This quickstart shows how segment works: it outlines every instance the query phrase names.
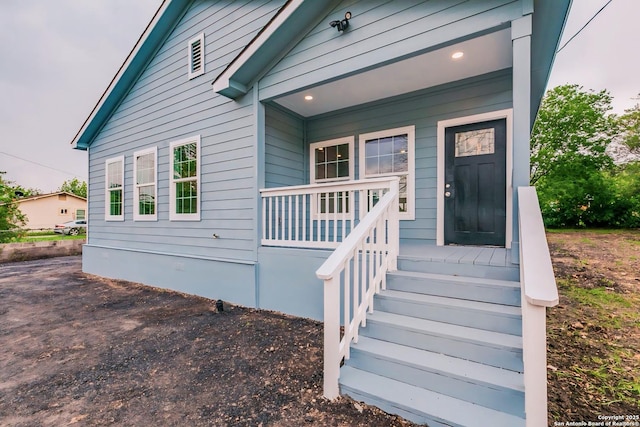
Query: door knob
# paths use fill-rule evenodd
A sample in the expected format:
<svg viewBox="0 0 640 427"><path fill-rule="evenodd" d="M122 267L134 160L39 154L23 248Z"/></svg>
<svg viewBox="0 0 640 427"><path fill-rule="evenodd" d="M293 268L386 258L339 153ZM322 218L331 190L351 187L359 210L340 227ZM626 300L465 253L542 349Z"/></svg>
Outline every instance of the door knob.
<svg viewBox="0 0 640 427"><path fill-rule="evenodd" d="M451 192L447 191L444 193L444 196L448 198L449 197L451 196Z"/></svg>

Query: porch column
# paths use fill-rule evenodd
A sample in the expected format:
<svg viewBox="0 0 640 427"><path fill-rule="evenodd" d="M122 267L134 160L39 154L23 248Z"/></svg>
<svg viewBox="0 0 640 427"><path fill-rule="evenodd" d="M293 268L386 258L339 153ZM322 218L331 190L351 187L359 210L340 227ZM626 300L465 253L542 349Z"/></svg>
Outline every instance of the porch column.
<svg viewBox="0 0 640 427"><path fill-rule="evenodd" d="M517 190L519 186L529 186L531 117L531 49L532 15L528 14L517 20L513 21L511 30L513 54L513 161L512 193L513 208L512 242L511 246L512 262L519 263L519 245L518 197Z"/></svg>

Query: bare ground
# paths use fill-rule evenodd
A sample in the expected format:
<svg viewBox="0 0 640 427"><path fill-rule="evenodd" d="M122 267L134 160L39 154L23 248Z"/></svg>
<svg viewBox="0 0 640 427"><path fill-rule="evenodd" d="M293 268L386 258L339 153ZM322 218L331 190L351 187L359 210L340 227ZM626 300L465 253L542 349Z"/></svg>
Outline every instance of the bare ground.
<svg viewBox="0 0 640 427"><path fill-rule="evenodd" d="M271 312L226 305L223 312L217 312L214 301L121 281L104 279L81 273L79 256L0 265L0 426L116 425L227 426L414 426L409 422L344 397L331 402L322 398L322 324ZM548 310L548 342L549 422L596 421L599 415L640 415L640 316L640 232L601 233L567 232L548 235L561 297L559 306Z"/></svg>
<svg viewBox="0 0 640 427"><path fill-rule="evenodd" d="M322 328L320 323L275 313L226 305L223 312L218 312L213 301L121 281L103 279L81 273L79 256L0 265L0 426L128 425L142 426L412 426L409 422L346 398L330 402L322 397Z"/></svg>
<svg viewBox="0 0 640 427"><path fill-rule="evenodd" d="M599 422L599 416L627 416L629 422L640 423L640 231L571 231L547 233L560 295L559 306L547 310L549 425L565 422Z"/></svg>

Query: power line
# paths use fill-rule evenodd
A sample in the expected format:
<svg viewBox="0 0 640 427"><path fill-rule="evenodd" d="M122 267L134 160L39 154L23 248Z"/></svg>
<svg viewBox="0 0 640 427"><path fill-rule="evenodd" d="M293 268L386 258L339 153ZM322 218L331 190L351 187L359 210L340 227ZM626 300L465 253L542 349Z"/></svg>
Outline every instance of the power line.
<svg viewBox="0 0 640 427"><path fill-rule="evenodd" d="M8 153L1 151L0 150L0 154L3 154L7 156L11 157L30 163L59 172L70 176L77 177L78 175L79 174L74 174L69 172L46 165L27 159ZM81 178L85 178L86 179L84 176L80 176Z"/></svg>
<svg viewBox="0 0 640 427"><path fill-rule="evenodd" d="M613 0L608 0L606 4L595 13L577 32L561 47L555 52L558 53L563 49L577 36L594 20L596 16L602 12Z"/></svg>

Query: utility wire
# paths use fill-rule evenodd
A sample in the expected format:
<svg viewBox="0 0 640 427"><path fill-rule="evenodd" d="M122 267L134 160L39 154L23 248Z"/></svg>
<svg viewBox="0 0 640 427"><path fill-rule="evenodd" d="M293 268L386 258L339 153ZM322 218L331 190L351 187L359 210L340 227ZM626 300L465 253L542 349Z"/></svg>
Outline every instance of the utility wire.
<svg viewBox="0 0 640 427"><path fill-rule="evenodd" d="M77 177L78 175L59 169L46 165L27 159L8 153L1 151L0 150L0 154L3 154L7 156L11 157L27 162L46 168L65 174L70 176ZM85 178L84 176L80 176L81 178Z"/></svg>
<svg viewBox="0 0 640 427"><path fill-rule="evenodd" d="M561 47L556 51L556 54L560 52L563 49L577 36L594 20L596 16L602 12L613 0L608 0L606 4L595 13L570 39Z"/></svg>

